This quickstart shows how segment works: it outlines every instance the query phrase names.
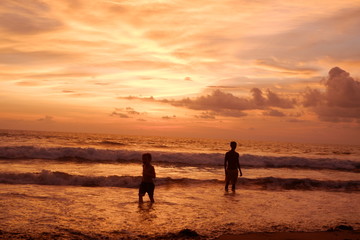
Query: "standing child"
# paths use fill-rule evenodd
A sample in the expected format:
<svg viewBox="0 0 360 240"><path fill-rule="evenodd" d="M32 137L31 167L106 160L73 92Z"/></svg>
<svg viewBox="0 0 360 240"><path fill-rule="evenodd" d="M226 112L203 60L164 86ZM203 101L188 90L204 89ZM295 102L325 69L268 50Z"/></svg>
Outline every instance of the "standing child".
<svg viewBox="0 0 360 240"><path fill-rule="evenodd" d="M139 188L139 203L143 203L143 195L144 197L147 192L151 201L153 204L154 200L154 192L155 186L153 180L156 176L154 167L151 164L152 157L150 153L146 153L142 155L143 166L142 181Z"/></svg>
<svg viewBox="0 0 360 240"><path fill-rule="evenodd" d="M239 154L235 150L237 146L237 142L232 141L230 144L231 148L231 150L226 153L225 156L224 162L225 174L225 190L228 191L228 188L230 181L232 185L232 191L235 191L235 189L238 177L238 171L240 172L240 176L242 176L242 172L239 161Z"/></svg>

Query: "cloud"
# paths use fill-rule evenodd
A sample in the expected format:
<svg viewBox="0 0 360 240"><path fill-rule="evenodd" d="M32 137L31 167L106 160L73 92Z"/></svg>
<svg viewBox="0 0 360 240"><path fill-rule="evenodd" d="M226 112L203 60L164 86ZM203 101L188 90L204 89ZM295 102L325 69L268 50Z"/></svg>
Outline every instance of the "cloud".
<svg viewBox="0 0 360 240"><path fill-rule="evenodd" d="M284 98L268 89L264 97L262 90L255 88L251 90L252 94L252 98L239 97L229 93L227 93L217 89L210 94L193 98L186 98L179 100L162 99L158 100L152 97L144 98L130 96L128 97L122 97L118 99L136 100L156 102L170 104L177 107L182 107L195 110L203 110L207 111L206 113L196 117L211 118L212 115L219 115L233 117L242 117L248 115L243 111L249 110L262 109L266 109L270 107L276 107L286 109L293 108L295 105L295 100ZM211 115L209 115L210 111Z"/></svg>
<svg viewBox="0 0 360 240"><path fill-rule="evenodd" d="M360 108L360 82L356 81L351 77L349 73L345 71L338 67L330 69L328 79L326 83L327 88L326 95L326 99L329 106L334 106L346 108Z"/></svg>
<svg viewBox="0 0 360 240"><path fill-rule="evenodd" d="M44 32L53 31L58 29L63 26L62 22L56 19L51 16L51 10L48 5L43 2L34 0L30 1L21 0L19 1L15 1L3 0L1 3L2 7L0 7L0 29L10 33L23 35L36 34Z"/></svg>
<svg viewBox="0 0 360 240"><path fill-rule="evenodd" d="M133 108L129 107L128 107L125 109L128 114L133 115L140 115L140 112L135 111Z"/></svg>
<svg viewBox="0 0 360 240"><path fill-rule="evenodd" d="M307 88L304 94L303 106L312 108L321 120L334 122L343 121L345 122L357 119L359 122L360 116L360 82L351 77L349 73L338 67L333 67L330 71L325 83L325 92L321 92L320 90Z"/></svg>
<svg viewBox="0 0 360 240"><path fill-rule="evenodd" d="M266 111L262 114L265 116L279 117L283 117L286 116L284 113L274 109L271 109Z"/></svg>
<svg viewBox="0 0 360 240"><path fill-rule="evenodd" d="M174 119L177 117L174 115L172 116L163 116L162 119L169 120Z"/></svg>
<svg viewBox="0 0 360 240"><path fill-rule="evenodd" d="M225 109L230 110L236 110L240 111L247 110L252 108L251 103L248 99L242 98L237 97L229 93L225 93L219 90L216 90L211 93L213 94L198 97L194 99L187 98L180 100L162 100L162 102L170 103L175 106L185 107L196 110L212 110L216 112L221 111Z"/></svg>
<svg viewBox="0 0 360 240"><path fill-rule="evenodd" d="M253 95L253 100L256 106L269 107L275 107L284 108L286 109L293 108L296 103L295 99L289 99L280 97L279 95L275 93L268 89L266 97L264 97L262 92L261 90L257 88L253 88L251 91Z"/></svg>
<svg viewBox="0 0 360 240"><path fill-rule="evenodd" d="M256 110L263 110L263 116L281 117L290 116L280 109L289 110L300 107L304 107L317 115L319 119L323 121L342 122L348 122L360 119L360 83L350 76L350 74L338 67L334 67L329 72L329 76L325 79L324 84L325 89L318 89L306 88L302 95L302 99L298 100L293 98L285 97L269 89L263 92L260 88L254 88L250 90L251 95L247 97L239 96L217 89L208 94L192 98L185 98L177 100L171 99L156 99L153 97L123 97L120 99L136 100L169 104L176 107L181 107L195 110L204 111L200 114L195 116L196 118L209 119L215 119L215 116L239 117L243 117L248 115L247 111ZM302 115L291 117L300 118ZM293 93L296 95L302 93Z"/></svg>
<svg viewBox="0 0 360 240"><path fill-rule="evenodd" d="M222 115L244 116L243 112L237 114L233 111L241 111L259 109L270 107L288 108L292 108L295 104L294 100L283 98L278 95L270 90L269 89L264 97L262 90L256 88L251 89L252 94L252 98L238 97L230 93L226 93L220 90L215 90L210 94L205 96L201 96L194 99L187 98L182 100L163 100L163 102L168 102L175 106L180 106L187 107L191 109L200 110L211 110L218 113Z"/></svg>
<svg viewBox="0 0 360 240"><path fill-rule="evenodd" d="M37 121L45 123L53 123L54 122L54 118L51 116L46 115L45 117L38 119L37 120Z"/></svg>
<svg viewBox="0 0 360 240"><path fill-rule="evenodd" d="M110 116L114 116L122 118L131 118L126 114L115 111L113 111L110 115Z"/></svg>
<svg viewBox="0 0 360 240"><path fill-rule="evenodd" d="M356 121L360 123L360 108L346 108L336 107L332 106L332 107L322 105L314 109L315 113L318 115L319 119L323 121L334 122L351 122Z"/></svg>
<svg viewBox="0 0 360 240"><path fill-rule="evenodd" d="M137 111L130 107L125 107L127 108L116 108L110 115L110 116L114 116L122 118L130 118L141 115L145 114L146 113L141 113Z"/></svg>
<svg viewBox="0 0 360 240"><path fill-rule="evenodd" d="M303 106L308 107L312 107L317 106L317 105L322 103L323 101L323 96L319 89L315 89L307 88L303 94L304 95Z"/></svg>
<svg viewBox="0 0 360 240"><path fill-rule="evenodd" d="M203 112L199 115L195 115L196 118L205 119L215 119L215 114L212 112L210 112L206 111L208 112Z"/></svg>

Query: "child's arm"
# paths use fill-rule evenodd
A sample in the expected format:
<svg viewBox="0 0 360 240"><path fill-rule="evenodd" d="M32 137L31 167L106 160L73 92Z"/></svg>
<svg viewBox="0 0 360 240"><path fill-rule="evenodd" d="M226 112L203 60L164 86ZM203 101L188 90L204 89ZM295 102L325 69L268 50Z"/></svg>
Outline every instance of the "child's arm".
<svg viewBox="0 0 360 240"><path fill-rule="evenodd" d="M239 157L238 155L237 162L238 167L240 174L240 176L242 176L242 172L239 159Z"/></svg>

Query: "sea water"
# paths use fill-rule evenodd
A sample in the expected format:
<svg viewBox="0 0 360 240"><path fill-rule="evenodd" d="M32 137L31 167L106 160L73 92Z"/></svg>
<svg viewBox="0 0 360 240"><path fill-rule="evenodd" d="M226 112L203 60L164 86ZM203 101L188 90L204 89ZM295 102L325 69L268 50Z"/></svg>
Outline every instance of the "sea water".
<svg viewBox="0 0 360 240"><path fill-rule="evenodd" d="M117 135L0 130L0 231L14 233L26 233L32 235L70 237L149 238L178 232L187 228L209 238L216 237L222 234L265 231L322 231L341 224L349 225L358 230L360 226L360 145L331 145L246 141L239 139L210 139L126 136ZM229 140L237 140L243 175L238 181L236 192L224 192L224 153L229 150ZM150 204L146 195L144 204L138 204L138 187L140 183L142 170L141 155L146 152L151 152L156 173L155 204Z"/></svg>

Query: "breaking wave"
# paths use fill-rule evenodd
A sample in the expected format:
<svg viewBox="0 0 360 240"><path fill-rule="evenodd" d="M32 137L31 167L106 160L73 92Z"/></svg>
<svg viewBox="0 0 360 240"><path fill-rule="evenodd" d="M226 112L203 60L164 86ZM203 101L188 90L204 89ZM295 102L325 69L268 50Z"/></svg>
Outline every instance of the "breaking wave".
<svg viewBox="0 0 360 240"><path fill-rule="evenodd" d="M114 187L137 188L141 180L141 176L91 176L73 175L62 172L55 172L44 170L38 173L0 173L0 183L9 184L30 184L47 185L70 186L97 187ZM360 181L324 181L305 178L306 179L284 178L267 177L263 178L255 178L257 179L241 178L238 180L239 188L244 189L278 190L310 190L333 191L360 191ZM178 179L168 177L170 178L160 178L156 179L156 185L183 184L198 184L215 183L221 185L223 181L212 179L201 180L188 178L182 178Z"/></svg>
<svg viewBox="0 0 360 240"><path fill-rule="evenodd" d="M140 161L142 152L138 151L116 150L90 148L68 147L45 147L23 146L14 146L10 147L0 147L0 158L5 159L11 159L12 161L30 159L61 160L61 161L70 162L74 161L79 162L96 162L103 163L126 162L131 162ZM319 158L317 159L291 156L291 157L260 156L247 154L243 154L240 159L242 167L267 168L298 168L321 169L327 169L349 171L359 171L360 167L360 162L348 160L329 158ZM165 152L156 151L152 152L154 161L156 162L170 164L182 164L192 166L196 165L217 166L222 166L224 155L219 153L195 153L173 152Z"/></svg>

